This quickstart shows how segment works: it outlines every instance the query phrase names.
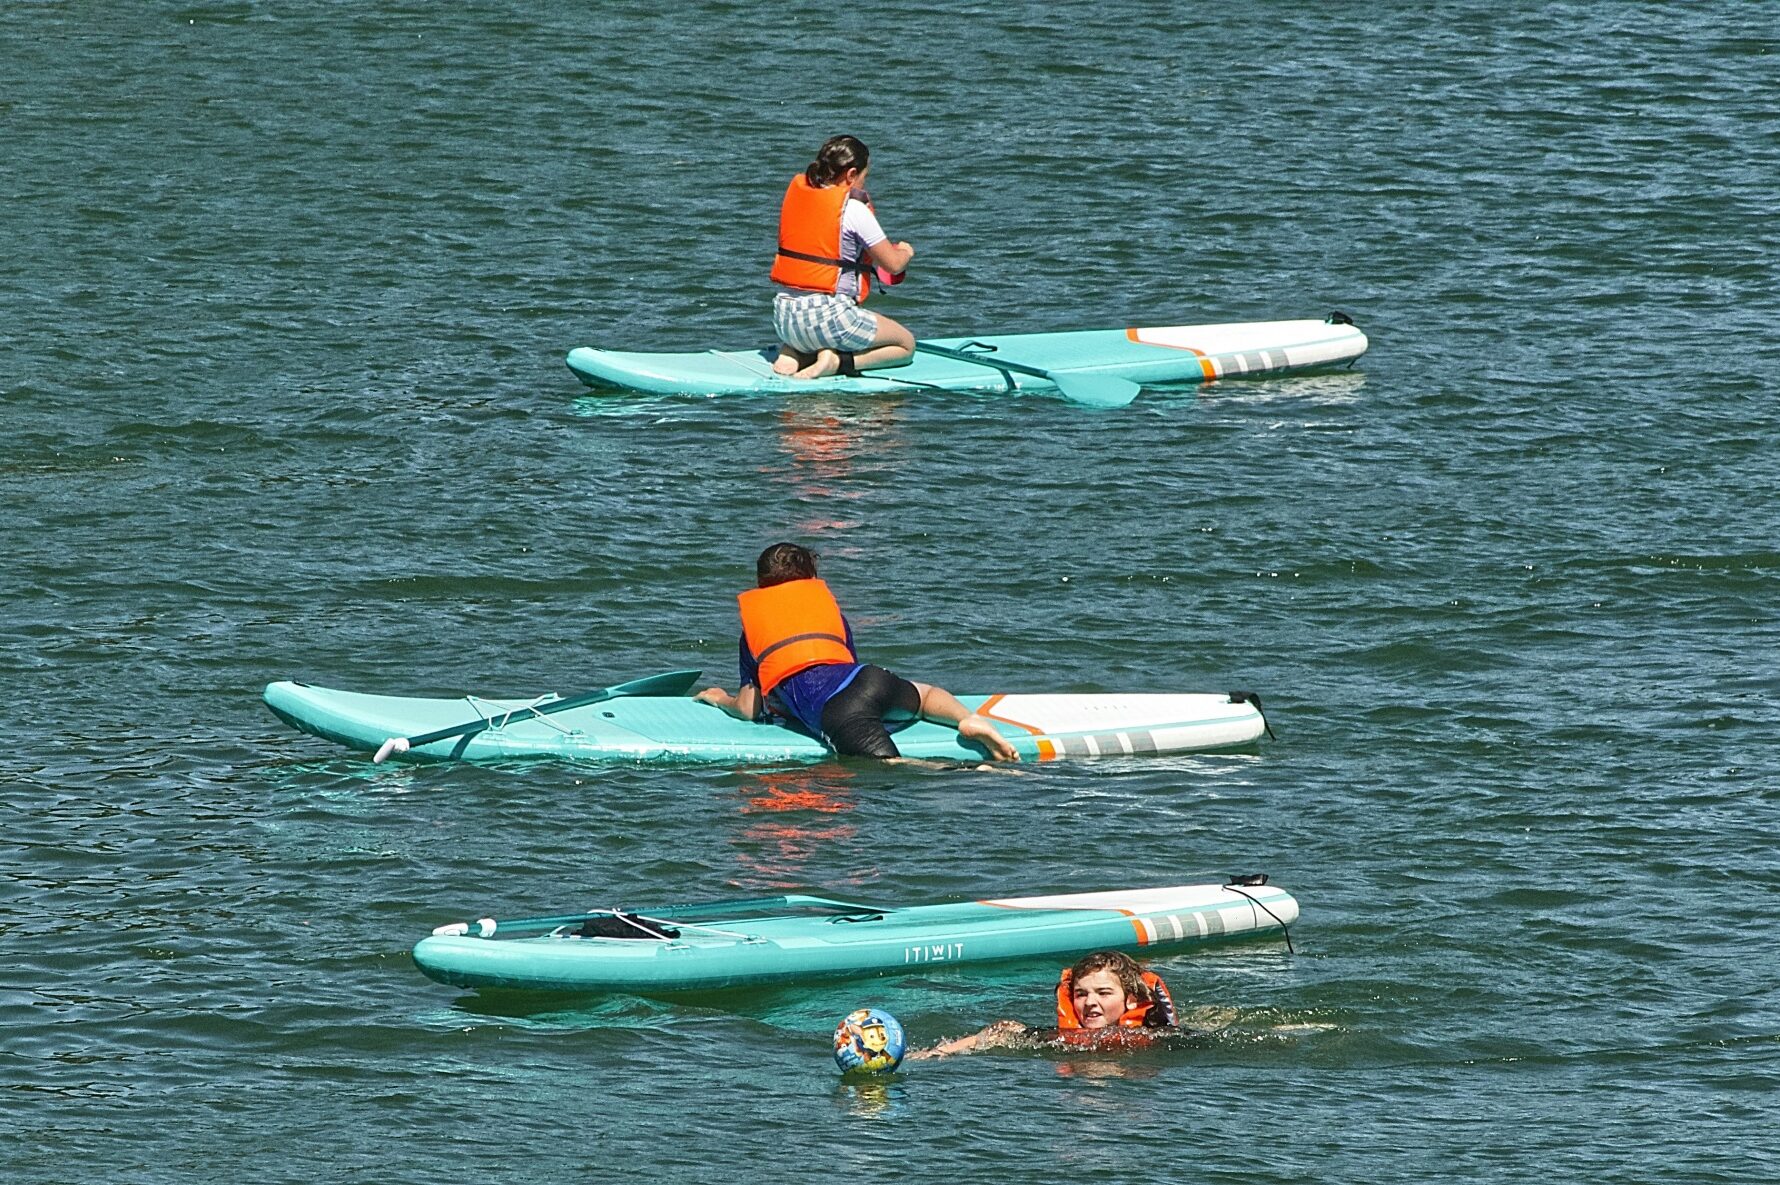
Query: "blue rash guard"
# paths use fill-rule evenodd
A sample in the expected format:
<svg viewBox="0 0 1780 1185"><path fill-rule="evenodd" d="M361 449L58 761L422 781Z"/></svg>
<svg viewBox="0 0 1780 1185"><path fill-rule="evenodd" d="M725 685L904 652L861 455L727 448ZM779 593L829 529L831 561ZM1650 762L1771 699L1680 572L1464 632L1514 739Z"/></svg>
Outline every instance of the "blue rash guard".
<svg viewBox="0 0 1780 1185"><path fill-rule="evenodd" d="M821 724L824 709L832 698L848 686L863 667L856 661L852 663L827 663L809 667L783 679L773 691L772 698L787 712L798 727L814 738L823 739ZM758 685L758 663L749 649L744 635L739 644L739 675L741 685ZM844 616L847 649L857 655L851 626Z"/></svg>

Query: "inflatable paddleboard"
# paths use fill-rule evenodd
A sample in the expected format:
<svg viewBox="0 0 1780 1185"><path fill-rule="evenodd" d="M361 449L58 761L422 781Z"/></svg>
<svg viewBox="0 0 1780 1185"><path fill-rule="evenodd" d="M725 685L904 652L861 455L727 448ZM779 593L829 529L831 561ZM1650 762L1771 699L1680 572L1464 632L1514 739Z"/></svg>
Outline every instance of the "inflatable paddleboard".
<svg viewBox="0 0 1780 1185"><path fill-rule="evenodd" d="M1050 380L1019 371L996 369L997 361L1067 375L1103 375L1148 384L1279 374L1350 365L1367 351L1368 337L1340 313L1323 320L1298 320L932 339L932 344L979 357L979 362L919 353L906 366L813 380L795 380L772 373L777 347L738 352L642 353L580 347L567 354L567 365L588 387L668 394L718 394L822 392L878 393L926 388L1009 393L1055 388Z"/></svg>
<svg viewBox="0 0 1780 1185"><path fill-rule="evenodd" d="M833 755L818 741L789 727L743 721L687 696L627 696L554 712L555 693L526 698L418 698L356 693L285 681L268 684L263 699L274 714L300 731L363 751L376 752L390 737L414 737L473 721L483 726L474 734L418 745L396 758L411 761L549 756L640 761L661 760L728 764L822 760ZM1267 726L1254 697L1247 694L1016 694L959 696L965 705L991 719L1027 761L1224 749L1254 744ZM962 743L954 729L922 720L894 734L900 753L909 757L981 761L984 751Z"/></svg>
<svg viewBox="0 0 1780 1185"><path fill-rule="evenodd" d="M1035 957L1068 960L1098 949L1158 951L1215 940L1283 933L1299 916L1298 902L1285 890L1264 884L1228 883L992 899L891 909L804 895L506 921L484 919L441 926L415 946L412 957L422 972L436 981L463 987L567 991L677 991L938 970L946 966Z"/></svg>

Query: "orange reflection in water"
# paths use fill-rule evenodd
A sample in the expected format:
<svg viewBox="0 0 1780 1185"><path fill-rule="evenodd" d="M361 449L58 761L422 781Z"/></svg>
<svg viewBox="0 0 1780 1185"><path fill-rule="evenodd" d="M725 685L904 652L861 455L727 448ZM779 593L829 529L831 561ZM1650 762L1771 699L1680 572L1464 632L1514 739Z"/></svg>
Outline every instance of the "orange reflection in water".
<svg viewBox="0 0 1780 1185"><path fill-rule="evenodd" d="M743 814L780 811L811 810L826 813L835 813L853 809L851 798L831 792L857 775L844 767L823 771L777 771L758 775L757 784L745 788L744 793L751 793L742 809Z"/></svg>
<svg viewBox="0 0 1780 1185"><path fill-rule="evenodd" d="M853 400L792 400L780 411L780 448L790 459L790 464L777 467L777 475L790 483L801 497L828 500L855 500L866 496L875 485L875 473L887 455L905 447L900 431L900 402L860 397ZM798 524L800 530L815 532L851 529L861 524L855 520L825 518Z"/></svg>
<svg viewBox="0 0 1780 1185"><path fill-rule="evenodd" d="M1152 1063L1122 1061L1108 1057L1097 1059L1077 1059L1057 1062L1056 1069L1058 1076L1063 1078L1144 1080L1156 1077L1160 1069Z"/></svg>
<svg viewBox="0 0 1780 1185"><path fill-rule="evenodd" d="M852 810L854 804L843 788L857 773L842 767L826 766L821 768L760 772L742 788L743 800L740 812L744 817L764 816L742 828L735 837L739 864L774 888L801 888L810 882L805 872L818 852L831 845L848 845L857 836L857 826L842 822L804 823L791 817L800 811L830 816Z"/></svg>

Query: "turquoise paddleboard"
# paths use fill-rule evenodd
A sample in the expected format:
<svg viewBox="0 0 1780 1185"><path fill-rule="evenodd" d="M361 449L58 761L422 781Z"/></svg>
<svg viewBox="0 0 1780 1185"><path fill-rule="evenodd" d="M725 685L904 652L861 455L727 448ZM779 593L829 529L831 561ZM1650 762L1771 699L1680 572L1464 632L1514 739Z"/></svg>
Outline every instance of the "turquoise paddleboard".
<svg viewBox="0 0 1780 1185"><path fill-rule="evenodd" d="M580 347L567 354L567 366L589 387L669 394L703 394L826 392L907 392L924 386L949 390L1009 392L1054 389L1055 382L1028 372L1031 368L1064 376L1102 376L1150 384L1276 374L1349 365L1367 351L1367 336L1339 313L1325 320L1297 320L932 339L933 346L978 357L977 361L920 352L906 366L813 380L794 380L771 372L777 348L733 352L643 353ZM997 369L997 363L1007 363L1015 369Z"/></svg>
<svg viewBox="0 0 1780 1185"><path fill-rule="evenodd" d="M484 919L441 926L413 948L415 964L433 980L458 986L559 991L677 991L934 970L953 965L1036 957L1067 959L1098 949L1157 951L1214 940L1282 933L1300 914L1296 899L1277 886L1195 885L983 900L890 909L808 896L581 914L507 921ZM597 936L582 936L589 920Z"/></svg>
<svg viewBox="0 0 1780 1185"><path fill-rule="evenodd" d="M831 754L821 743L788 727L742 721L686 695L626 696L557 711L562 696L421 698L356 693L285 681L268 684L263 699L274 714L300 731L363 751L376 752L390 737L415 737L473 722L479 731L419 745L396 758L409 761L545 756L599 759L738 763L821 760ZM1254 744L1267 726L1253 697L1228 694L1013 694L959 696L964 705L989 717L1029 762L1106 755L1173 753L1231 748ZM909 757L981 760L982 750L962 744L953 728L919 721L894 735L900 752Z"/></svg>

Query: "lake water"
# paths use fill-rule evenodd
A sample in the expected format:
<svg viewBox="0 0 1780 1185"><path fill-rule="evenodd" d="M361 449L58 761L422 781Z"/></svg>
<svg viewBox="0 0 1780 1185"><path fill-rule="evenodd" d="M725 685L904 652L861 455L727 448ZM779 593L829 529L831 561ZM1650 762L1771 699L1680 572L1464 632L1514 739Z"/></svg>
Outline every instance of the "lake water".
<svg viewBox="0 0 1780 1185"><path fill-rule="evenodd" d="M292 6L248 3L12 4L0 11L0 595L6 753L0 756L0 1077L10 1122L0 1172L8 1182L962 1179L1740 1181L1780 1176L1776 817L1780 809L1780 459L1778 33L1763 6L1610 3L1173 6L477 3ZM835 1077L827 1034L848 1008L881 1004L923 1045L1003 1016L1044 1019L1053 963L677 1000L484 998L422 979L407 950L440 921L809 889L890 902L1203 881L1254 868L1299 896L1296 955L1269 941L1159 959L1179 1002L1220 1027L1202 1043L1120 1059L993 1053L922 1064L863 1087ZM567 765L385 767L284 728L257 699L279 677L392 693L571 691L690 665L733 683L735 601L760 547L784 537L815 546L871 660L961 690L1259 690L1279 737L1248 754L1054 765L1006 775L858 765L729 770ZM868 142L881 217L920 251L911 278L878 306L928 336L1352 314L1374 345L1354 372L1146 391L1129 409L1097 414L1044 398L641 399L585 393L561 364L569 347L747 348L770 336L766 271L782 185L837 131Z"/></svg>

